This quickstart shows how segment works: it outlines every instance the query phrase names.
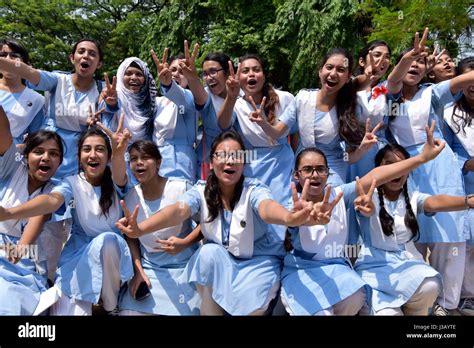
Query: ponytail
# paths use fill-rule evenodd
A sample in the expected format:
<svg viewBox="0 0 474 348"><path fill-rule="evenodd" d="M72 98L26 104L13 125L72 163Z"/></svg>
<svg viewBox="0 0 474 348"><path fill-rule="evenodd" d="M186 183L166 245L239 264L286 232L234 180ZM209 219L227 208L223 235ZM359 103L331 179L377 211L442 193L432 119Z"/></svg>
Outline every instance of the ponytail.
<svg viewBox="0 0 474 348"><path fill-rule="evenodd" d="M263 97L266 97L266 102L264 106L264 110L267 116L267 119L269 123L273 125L276 117L275 110L276 112L276 108L279 103L279 98L272 84L268 82L265 82L262 89L262 93Z"/></svg>

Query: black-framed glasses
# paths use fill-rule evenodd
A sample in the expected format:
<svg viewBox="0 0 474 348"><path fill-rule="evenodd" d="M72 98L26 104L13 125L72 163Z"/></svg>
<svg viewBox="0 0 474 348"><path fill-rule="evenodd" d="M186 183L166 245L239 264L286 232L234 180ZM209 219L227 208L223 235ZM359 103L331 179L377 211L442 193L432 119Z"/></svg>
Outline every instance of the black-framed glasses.
<svg viewBox="0 0 474 348"><path fill-rule="evenodd" d="M0 58L6 58L8 56L13 59L21 59L22 57L20 53L12 52L7 52L3 51L1 52L0 53Z"/></svg>
<svg viewBox="0 0 474 348"><path fill-rule="evenodd" d="M201 76L203 79L209 76L210 77L214 78L218 73L220 71L224 69L222 68L218 69L210 69L206 72L207 71L203 71L201 74Z"/></svg>
<svg viewBox="0 0 474 348"><path fill-rule="evenodd" d="M323 165L320 165L316 166L305 166L301 168L303 169L298 170L302 175L307 176L312 176L314 172L321 176L327 176L329 173L329 168Z"/></svg>

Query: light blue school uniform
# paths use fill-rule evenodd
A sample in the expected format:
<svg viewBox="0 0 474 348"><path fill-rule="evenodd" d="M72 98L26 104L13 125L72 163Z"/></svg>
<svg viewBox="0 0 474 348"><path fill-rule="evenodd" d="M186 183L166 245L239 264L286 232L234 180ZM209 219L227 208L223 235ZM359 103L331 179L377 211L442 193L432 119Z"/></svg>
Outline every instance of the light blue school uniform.
<svg viewBox="0 0 474 348"><path fill-rule="evenodd" d="M58 212L63 212L65 204L70 207L72 212L72 226L70 236L62 252L58 262L57 276L55 283L65 295L69 297L97 304L101 295L103 272L103 268L101 260L101 251L104 244L113 241L120 250L119 268L121 281L125 282L134 275L130 251L126 242L115 226L115 222L123 216L119 203L126 193L126 189L121 189L115 185L115 195L107 216L103 215L99 205L101 186L93 186L87 182L83 172L82 173L65 177L62 182L51 191L61 193L64 198L64 205Z"/></svg>
<svg viewBox="0 0 474 348"><path fill-rule="evenodd" d="M398 114L394 119L389 121L389 130L394 139L409 152L412 157L421 153L426 139L425 125L431 125L432 120L436 120L436 129L434 133L434 138L444 139L441 129L442 119L437 115L441 115L445 105L457 99L460 94L453 96L450 90L450 81L445 81L438 84L430 85L422 85L412 100L406 100L397 107ZM457 164L455 155L449 145L446 145L442 152L433 160L426 163L413 170L408 177L410 189L432 195L440 194L455 195L464 195L462 176ZM437 214L433 217L419 216L420 236L419 243L451 242L464 242L464 212L445 212ZM402 96L389 94L389 98L396 101Z"/></svg>
<svg viewBox="0 0 474 348"><path fill-rule="evenodd" d="M334 107L328 112L319 111L316 106L316 101L318 90L312 89L303 89L299 91L294 100L285 111L281 121L291 130L297 124L299 135L299 145L297 153L306 148L315 147L321 150L326 155L330 172L327 183L333 186L338 186L346 182L346 179L348 166L346 150L346 145L339 135L338 130L338 123L336 111L336 107Z"/></svg>
<svg viewBox="0 0 474 348"><path fill-rule="evenodd" d="M196 173L196 155L194 147L196 139L197 127L197 114L194 102L194 98L191 92L179 86L173 81L169 89L161 85L161 91L164 97L157 98L156 105L156 115L154 121L153 142L158 145L160 152L163 157L160 169L160 175L171 178L186 179L191 183L195 183Z"/></svg>
<svg viewBox="0 0 474 348"><path fill-rule="evenodd" d="M208 96L207 100L204 106L195 105L201 116L202 124L200 140L196 149L197 163L198 172L204 165L208 166L209 164L210 152L213 142L222 131L218 124L217 111L220 110L224 102L224 98L214 95L207 86L206 89ZM207 179L201 177L201 173L197 173L198 179Z"/></svg>
<svg viewBox="0 0 474 348"><path fill-rule="evenodd" d="M385 94L379 94L375 99L373 92L387 87L387 80L379 83L369 92L364 90L357 93L357 97L356 114L357 118L362 124L366 124L367 119L370 118L371 122L370 125L372 130L378 123L383 122L385 126L379 130L376 134L378 140L360 160L350 165L347 179L350 181L354 181L357 176L361 178L375 168L375 157L378 151L380 150L388 143L385 134L388 124L387 109L388 111L387 98Z"/></svg>
<svg viewBox="0 0 474 348"><path fill-rule="evenodd" d="M16 144L23 143L23 139L26 134L32 133L37 131L42 127L44 116L43 110L44 106L44 97L38 93L27 87L23 91L16 93L11 93L6 91L0 90L0 104L5 112L10 124L10 130Z"/></svg>
<svg viewBox="0 0 474 348"><path fill-rule="evenodd" d="M331 189L330 202L334 199L338 192L343 191L343 198L333 210L330 223L326 225L304 226L297 228L288 228L294 249L285 257L282 275L281 297L291 315L313 315L331 307L352 295L363 287L368 294L371 290L367 285L353 269L349 260L345 255L345 251L348 240L348 226L346 214L346 208L355 198L355 183L354 182Z"/></svg>
<svg viewBox="0 0 474 348"><path fill-rule="evenodd" d="M474 172L465 170L463 168L466 161L472 159L474 156L474 126L466 127L466 133L462 130L455 134L456 130L452 122L453 118L452 119L454 104L449 104L444 110L444 133L446 141L456 154L458 167L462 172L464 184L465 194L474 194ZM474 244L474 209L470 209L465 212L465 230L464 228L466 242L470 244ZM456 110L457 114L461 112L460 110ZM460 120L456 121L461 124Z"/></svg>
<svg viewBox="0 0 474 348"><path fill-rule="evenodd" d="M294 166L294 154L288 142L288 134L284 134L279 139L274 140L269 137L258 124L254 123L249 120L249 114L254 111L253 106L240 96L235 103L232 119L232 126L242 137L246 151L246 164L244 168L244 177L256 178L269 187L276 201L283 205L291 198L291 192L292 170ZM293 101L293 95L285 91L275 90L279 98L279 103L275 110L275 117L282 122L287 121L284 117L285 111ZM270 229L284 242L286 227L279 225L270 225Z"/></svg>
<svg viewBox="0 0 474 348"><path fill-rule="evenodd" d="M181 282L179 278L183 277L185 267L189 259L197 249L197 245L192 246L175 255L171 255L163 251L154 249L159 246L156 239L166 239L173 235L183 239L192 231L191 220L187 220L181 225L154 232L139 238L140 243L141 263L145 273L151 282L151 296L139 301L134 299L128 290L124 293L118 308L159 315L199 315L200 298L195 288L187 282ZM139 222L151 216L166 206L175 203L177 199L189 186L184 180L168 179L162 197L156 200L150 201L144 199L142 190L138 184L130 190L125 199L127 206L140 205Z"/></svg>
<svg viewBox="0 0 474 348"><path fill-rule="evenodd" d="M369 218L357 214L361 228L362 244L358 259L355 264L355 269L365 282L369 284L372 289L369 304L373 312L379 311L386 308L400 308L409 301L424 280L431 277L437 277L441 285L442 281L439 273L433 268L424 262L423 258L414 245L412 232L406 226L404 220L406 209L405 199L402 192L397 201L390 201L384 198L384 205L387 211L394 219L394 234L387 236L383 233L379 217L380 206L378 193L376 191L372 197L376 212ZM425 215L431 218L434 214L424 212L423 206L425 201L430 195L413 191L410 195L410 204L415 216Z"/></svg>
<svg viewBox="0 0 474 348"><path fill-rule="evenodd" d="M71 79L71 74L55 72L40 71L40 80L38 84L34 85L28 82L27 86L36 90L48 91L47 96L45 101L47 110L46 115L42 127L48 130L56 132L63 140L65 145L63 161L53 178L60 179L66 176L78 173L78 153L77 148L81 132L87 130L87 125L86 121L89 113L89 105L94 112L105 106L107 111L102 114L101 122L108 127L112 127L114 112L118 110L118 106L113 109L103 102L98 106L99 90L99 86L103 85L103 81L96 81L88 92L83 92L77 91L74 86Z"/></svg>
<svg viewBox="0 0 474 348"><path fill-rule="evenodd" d="M272 233L268 226L259 216L258 209L261 202L267 199L274 199L268 188L258 180L246 178L244 182L244 186L241 197L232 212L226 210L210 223L206 222L209 216L207 205L204 196L205 181L200 181L179 199L190 207L192 214L200 214L202 232L207 242L197 250L188 263L185 273L189 282L212 288L212 299L230 315L247 315L268 305L270 301L269 295L280 283L281 259L285 253L282 242L279 237Z"/></svg>
<svg viewBox="0 0 474 348"><path fill-rule="evenodd" d="M47 277L46 258L40 247L36 245L29 249L28 256L21 259L18 263L14 264L8 261L5 248L6 244L15 244L19 241L27 223L27 219L11 220L0 222L0 315L32 315L39 302L40 294L47 290ZM17 206L24 203L40 194L49 192L52 187L49 183L29 195L28 190L28 170L26 164L20 160L14 142L0 159L0 205L5 208Z"/></svg>
<svg viewBox="0 0 474 348"><path fill-rule="evenodd" d="M291 196L291 187L292 169L294 165L294 154L288 142L288 134L283 135L278 140L273 140L268 137L258 124L249 121L249 114L254 111L253 106L241 97L239 97L236 102L232 119L232 125L238 133L242 136L248 156L246 160L247 164L244 169L244 176L258 179L270 188L276 201L281 204L285 204ZM285 111L291 104L294 98L290 93L278 90L275 90L279 98L279 104L275 111L276 118L282 122L286 122Z"/></svg>
<svg viewBox="0 0 474 348"><path fill-rule="evenodd" d="M371 120L370 125L372 130L379 122L384 122L384 127L376 133L378 140L364 155L360 160L349 165L347 176L348 182L355 181L357 176L361 178L375 168L375 159L376 155L382 148L386 146L388 142L386 138L386 129L388 125L388 118L387 114L388 108L387 98L386 94L379 92L383 89L387 89L387 81L382 81L369 91L364 90L357 93L356 117L362 124L366 124L368 117ZM355 209L351 206L348 210L349 216L350 242L357 242L351 238L360 235L359 225L357 221Z"/></svg>

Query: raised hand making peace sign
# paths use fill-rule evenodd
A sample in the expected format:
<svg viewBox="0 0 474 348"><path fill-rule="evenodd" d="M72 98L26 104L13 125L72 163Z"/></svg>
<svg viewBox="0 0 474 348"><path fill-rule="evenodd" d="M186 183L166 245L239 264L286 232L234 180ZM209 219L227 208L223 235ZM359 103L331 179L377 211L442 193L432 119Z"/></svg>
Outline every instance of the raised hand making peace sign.
<svg viewBox="0 0 474 348"><path fill-rule="evenodd" d="M362 215L366 217L370 217L374 213L375 207L372 200L372 196L376 187L376 179L372 179L371 185L368 192L366 194L362 184L360 181L359 177L356 177L356 190L357 196L354 202L354 209Z"/></svg>
<svg viewBox="0 0 474 348"><path fill-rule="evenodd" d="M315 225L322 225L327 224L330 220L330 215L325 212L320 211L321 204L312 202L307 200L307 195L310 184L310 180L306 180L299 198L298 195L295 184L291 183L292 196L293 204L293 211L300 211L306 209L311 211L307 220L304 225L310 226Z"/></svg>
<svg viewBox="0 0 474 348"><path fill-rule="evenodd" d="M121 233L131 238L137 238L144 234L139 228L137 221L137 218L140 206L136 205L132 214L128 209L123 199L122 201L121 199L120 204L124 213L124 217L118 220L115 225Z"/></svg>
<svg viewBox="0 0 474 348"><path fill-rule="evenodd" d="M116 131L113 132L108 128L100 122L95 123L110 137L112 145L112 156L123 156L127 150L128 146L128 140L131 139L131 134L127 128L122 131L124 120L125 115L123 111L119 119L119 123Z"/></svg>
<svg viewBox="0 0 474 348"><path fill-rule="evenodd" d="M161 62L152 48L150 51L151 55L157 69L158 77L159 80L161 84L167 86L171 85L172 81L172 73L167 62L168 56L168 48L165 48L163 54Z"/></svg>
<svg viewBox="0 0 474 348"><path fill-rule="evenodd" d="M380 68L384 64L385 60L382 56L378 62L379 63L375 63L375 60L372 51L369 51L369 64L366 64L364 71L364 73L367 77L371 83L377 81L382 77L385 72L386 71Z"/></svg>
<svg viewBox="0 0 474 348"><path fill-rule="evenodd" d="M384 126L384 122L379 122L370 132L370 126L371 122L370 118L367 118L366 122L365 133L364 137L362 140L360 146L359 144L359 149L365 152L369 150L373 145L377 143L378 139L377 135L375 134Z"/></svg>
<svg viewBox="0 0 474 348"><path fill-rule="evenodd" d="M116 105L118 100L116 87L117 83L117 81L115 75L112 80L112 84L111 84L107 74L108 73L104 73L104 77L106 84L106 88L102 90L101 95L101 99L105 101L109 106L114 106Z"/></svg>
<svg viewBox="0 0 474 348"><path fill-rule="evenodd" d="M180 69L179 72L180 73L189 80L198 76L195 64L195 61L198 54L199 49L199 45L197 42L194 46L192 54L190 55L188 42L186 39L184 42L184 49L185 59L180 61L179 64Z"/></svg>
<svg viewBox="0 0 474 348"><path fill-rule="evenodd" d="M417 32L416 31L413 47L414 48L407 53L403 56L411 60L416 60L423 57L427 57L429 55L426 51L426 46L425 46L428 35L429 29L425 28L423 35L420 41L419 37L419 33Z"/></svg>
<svg viewBox="0 0 474 348"><path fill-rule="evenodd" d="M249 100L252 105L254 109L254 111L250 113L249 118L251 121L256 123L262 126L264 124L268 124L268 122L265 116L264 115L264 108L266 100L266 97L263 97L259 108L257 108L256 104L253 99L252 96L249 96Z"/></svg>
<svg viewBox="0 0 474 348"><path fill-rule="evenodd" d="M330 222L331 215L334 208L339 202L343 196L343 192L342 191L338 193L332 202L329 202L331 191L331 186L327 184L325 191L323 199L321 202L314 203L313 208L313 212L316 218L319 223L317 224L326 224Z"/></svg>
<svg viewBox="0 0 474 348"><path fill-rule="evenodd" d="M226 81L226 85L227 95L233 99L237 99L239 95L240 91L240 83L239 79L240 73L240 62L238 65L237 71L238 72L234 73L234 68L232 63L229 59L228 63L229 69L229 75Z"/></svg>
<svg viewBox="0 0 474 348"><path fill-rule="evenodd" d="M103 108L98 111L94 113L90 104L89 106L89 115L87 119L87 124L89 127L94 125L101 120L101 116L100 118L101 113L105 111L105 108Z"/></svg>
<svg viewBox="0 0 474 348"><path fill-rule="evenodd" d="M427 138L426 142L423 148L421 155L426 162L427 162L435 158L444 148L446 144L445 142L439 139L434 139L433 135L434 133L436 122L433 120L430 127L426 126L425 127Z"/></svg>
<svg viewBox="0 0 474 348"><path fill-rule="evenodd" d="M445 52L445 49L443 49L439 54L438 52L438 48L436 45L432 53L427 57L426 61L426 65L427 73L429 73L434 67L437 63L441 57Z"/></svg>

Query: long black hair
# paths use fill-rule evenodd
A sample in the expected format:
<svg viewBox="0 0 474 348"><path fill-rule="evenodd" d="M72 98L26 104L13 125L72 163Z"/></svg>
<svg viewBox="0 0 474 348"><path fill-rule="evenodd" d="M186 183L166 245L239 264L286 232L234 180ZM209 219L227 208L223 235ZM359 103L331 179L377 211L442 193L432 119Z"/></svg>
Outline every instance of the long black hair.
<svg viewBox="0 0 474 348"><path fill-rule="evenodd" d="M336 101L336 106L338 121L338 126L339 136L352 148L358 146L361 142L364 136L364 127L358 120L355 115L356 105L356 91L353 83L350 78L349 81L338 91ZM329 58L335 55L342 55L347 59L348 65L348 73L351 74L353 63L353 57L348 51L343 48L332 48L323 58L320 65L321 69L323 68Z"/></svg>
<svg viewBox="0 0 474 348"><path fill-rule="evenodd" d="M261 66L263 73L265 77L265 81L262 88L262 98L266 96L266 101L264 107L265 114L267 115L267 119L270 124L274 123L276 116L275 112L277 107L279 103L279 98L273 86L266 78L266 74L265 67L262 59L258 55L254 54L247 54L239 58L239 62L241 63L249 59L254 59L258 61Z"/></svg>
<svg viewBox="0 0 474 348"><path fill-rule="evenodd" d="M461 98L454 104L453 113L452 117L455 129L455 133L457 134L462 130L465 134L465 127L472 127L474 116L474 109L468 102L464 94L462 94ZM456 75L460 75L469 70L474 70L474 57L471 56L463 59L459 62L456 68Z"/></svg>
<svg viewBox="0 0 474 348"><path fill-rule="evenodd" d="M101 196L99 202L103 216L107 216L115 198L115 193L112 178L111 168L107 165L104 171L101 182ZM108 153L108 159L111 159L112 150L109 138L104 132L97 127L93 126L87 131L82 133L78 145L79 169L79 173L81 170L81 160L80 162L81 151L84 141L89 137L94 136L98 136L104 139Z"/></svg>
<svg viewBox="0 0 474 348"><path fill-rule="evenodd" d="M359 51L358 58L358 65L355 71L355 76L360 75L364 73L364 67L361 66L359 62L361 58L366 64L371 62L366 62L366 58L370 51L377 47L383 46L387 47L388 51L391 56L391 50L386 41L382 40L375 40L370 42Z"/></svg>
<svg viewBox="0 0 474 348"><path fill-rule="evenodd" d="M419 226L415 215L411 206L407 186L407 182L404 183L403 190L406 208L406 212L404 220L405 226L410 229L413 235L412 239L416 242L419 238ZM387 211L384 205L383 195L384 196L382 185L377 188L380 207L379 217L383 232L386 236L390 236L394 234L394 219ZM401 154L406 159L410 158L409 153L401 146L397 144L387 144L386 146L377 152L375 159L375 165L376 167L380 166L383 159L386 153L391 152Z"/></svg>
<svg viewBox="0 0 474 348"><path fill-rule="evenodd" d="M207 222L211 222L218 217L219 213L223 211L222 195L218 183L218 179L213 169L211 169L208 175L204 193L209 213L209 217ZM229 139L238 142L241 147L241 150L245 150L243 141L239 134L232 130L226 131L219 134L212 144L210 154L210 162L212 162L212 158L218 145L224 141ZM239 200L243 189L244 176L242 175L238 183L234 192L234 197L231 199L230 204L231 208L233 209Z"/></svg>

